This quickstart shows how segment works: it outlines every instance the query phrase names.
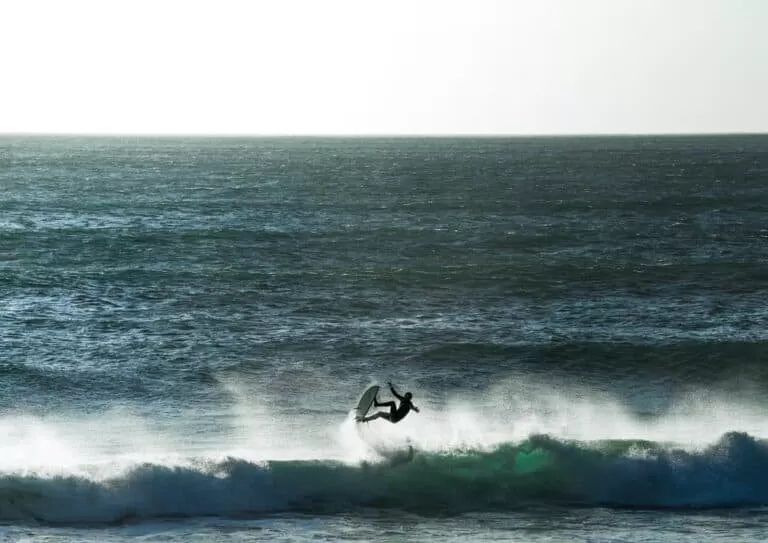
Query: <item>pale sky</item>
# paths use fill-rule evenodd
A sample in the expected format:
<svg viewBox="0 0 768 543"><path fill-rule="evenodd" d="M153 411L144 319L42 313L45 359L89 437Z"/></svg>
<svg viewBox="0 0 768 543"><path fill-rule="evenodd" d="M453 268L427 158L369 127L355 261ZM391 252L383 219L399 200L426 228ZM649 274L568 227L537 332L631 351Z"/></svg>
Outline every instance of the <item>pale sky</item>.
<svg viewBox="0 0 768 543"><path fill-rule="evenodd" d="M0 132L263 134L545 134L768 132L768 0L200 0L0 0Z"/></svg>

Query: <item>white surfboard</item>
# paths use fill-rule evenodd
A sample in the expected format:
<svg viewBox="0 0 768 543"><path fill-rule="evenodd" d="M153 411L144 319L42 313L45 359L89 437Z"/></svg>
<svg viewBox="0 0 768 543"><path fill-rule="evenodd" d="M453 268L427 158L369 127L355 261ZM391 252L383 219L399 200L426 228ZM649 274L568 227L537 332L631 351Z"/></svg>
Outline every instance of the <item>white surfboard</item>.
<svg viewBox="0 0 768 543"><path fill-rule="evenodd" d="M373 385L366 390L361 397L355 410L355 417L357 421L365 417L373 403L380 388L378 385Z"/></svg>

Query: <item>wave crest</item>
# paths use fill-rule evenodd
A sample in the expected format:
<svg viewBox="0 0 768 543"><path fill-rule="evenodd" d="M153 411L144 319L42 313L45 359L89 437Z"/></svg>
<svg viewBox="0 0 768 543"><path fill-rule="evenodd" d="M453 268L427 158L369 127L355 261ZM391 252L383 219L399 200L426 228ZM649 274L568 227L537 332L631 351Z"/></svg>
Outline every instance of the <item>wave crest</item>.
<svg viewBox="0 0 768 543"><path fill-rule="evenodd" d="M256 463L230 457L222 461L196 460L185 466L168 466L148 463L135 466L121 475L100 481L76 475L51 477L33 474L4 474L0 479L0 521L25 520L46 523L104 523L163 517L219 516L238 517L288 511L337 512L363 507L392 508L427 514L440 514L484 510L508 510L534 505L605 506L639 508L711 508L768 505L768 443L743 433L728 433L707 448L692 452L652 442L619 440L584 443L558 440L547 436L534 436L520 443L505 443L491 450L458 450L416 453L411 461L350 464L326 460L275 461Z"/></svg>

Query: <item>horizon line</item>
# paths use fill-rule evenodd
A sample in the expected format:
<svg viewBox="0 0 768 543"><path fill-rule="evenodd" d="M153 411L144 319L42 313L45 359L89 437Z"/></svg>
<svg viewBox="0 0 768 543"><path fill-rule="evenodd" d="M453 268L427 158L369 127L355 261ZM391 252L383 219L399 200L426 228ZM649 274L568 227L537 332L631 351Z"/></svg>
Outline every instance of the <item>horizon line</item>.
<svg viewBox="0 0 768 543"><path fill-rule="evenodd" d="M96 137L152 137L167 138L178 137L201 138L276 138L306 138L369 139L382 138L405 139L477 139L568 138L641 137L691 137L732 136L767 136L768 132L739 131L705 132L616 132L594 133L497 133L397 133L393 132L371 133L239 133L213 132L70 132L0 131L0 137Z"/></svg>

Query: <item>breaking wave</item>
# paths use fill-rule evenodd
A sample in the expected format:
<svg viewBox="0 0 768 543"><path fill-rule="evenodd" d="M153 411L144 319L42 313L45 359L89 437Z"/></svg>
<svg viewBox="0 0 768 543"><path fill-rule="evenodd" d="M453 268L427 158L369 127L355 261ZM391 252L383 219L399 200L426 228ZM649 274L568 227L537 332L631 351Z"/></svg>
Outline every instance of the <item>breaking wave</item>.
<svg viewBox="0 0 768 543"><path fill-rule="evenodd" d="M491 449L452 450L440 452L407 451L380 461L352 464L328 460L303 460L252 462L232 457L219 461L196 459L182 465L138 464L117 476L101 479L78 475L48 475L32 473L7 473L0 475L0 522L19 521L49 524L108 523L157 518L207 516L246 517L279 512L340 512L364 508L398 509L423 514L455 514L464 512L510 510L534 506L601 506L629 508L716 508L767 505L768 497L768 443L744 433L731 432L707 447L690 451L651 441L615 440L588 442L565 441L542 435L517 443L503 443Z"/></svg>

